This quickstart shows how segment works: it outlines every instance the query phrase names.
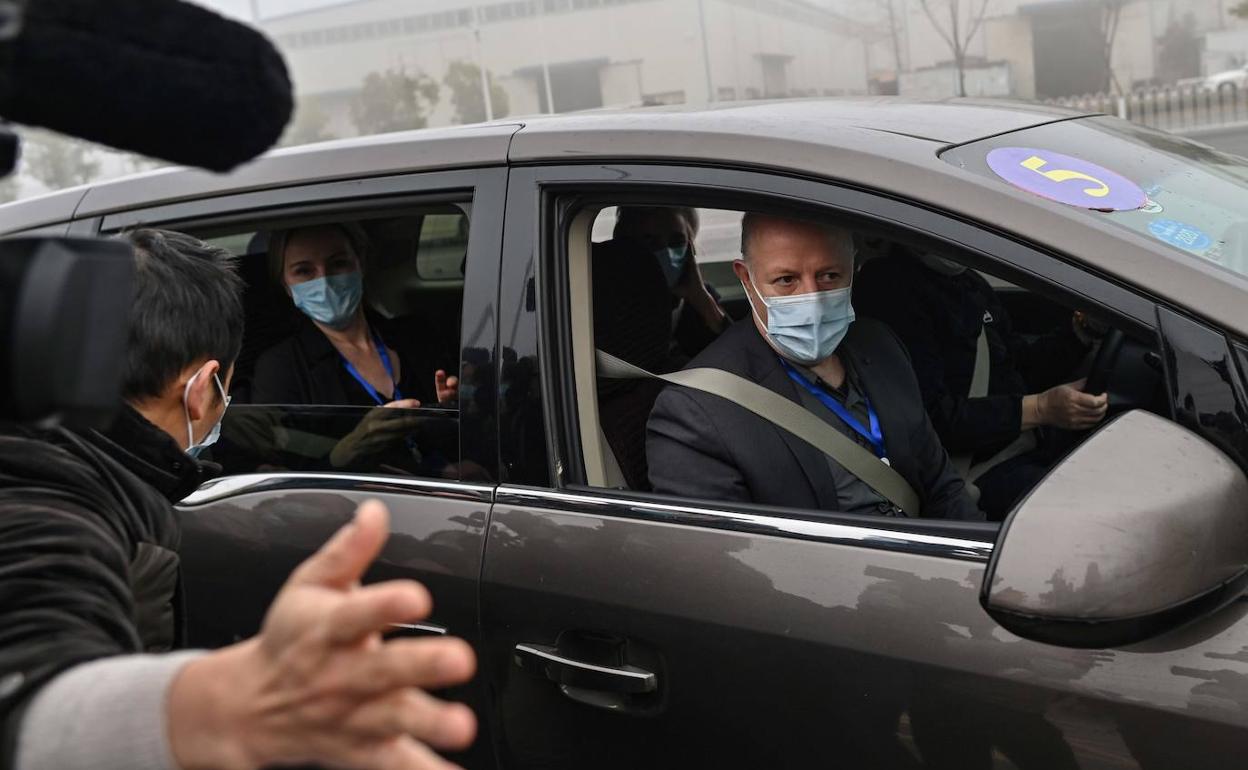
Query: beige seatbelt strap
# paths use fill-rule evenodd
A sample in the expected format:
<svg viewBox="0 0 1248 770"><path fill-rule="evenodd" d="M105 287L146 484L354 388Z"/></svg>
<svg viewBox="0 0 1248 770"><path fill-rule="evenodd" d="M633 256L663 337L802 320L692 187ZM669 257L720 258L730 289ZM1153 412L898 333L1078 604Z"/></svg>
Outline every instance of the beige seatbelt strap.
<svg viewBox="0 0 1248 770"><path fill-rule="evenodd" d="M989 471L1001 464L1031 451L1036 448L1037 444L1034 430L1028 430L1021 433L1013 442L991 457L984 461L971 467L966 478L968 486Z"/></svg>
<svg viewBox="0 0 1248 770"><path fill-rule="evenodd" d="M656 379L725 398L806 442L831 458L907 515L916 517L920 515L920 498L902 476L872 453L824 421L815 417L798 403L742 377L722 370L710 368L688 369L665 375L656 375L599 350L597 354L597 372L599 376L614 379Z"/></svg>
<svg viewBox="0 0 1248 770"><path fill-rule="evenodd" d="M990 354L986 330L986 324L984 324L978 337L976 354L972 379L967 395L968 399L982 398L988 394L990 374ZM957 471L965 480L969 481L973 459L972 452L951 456L951 461Z"/></svg>

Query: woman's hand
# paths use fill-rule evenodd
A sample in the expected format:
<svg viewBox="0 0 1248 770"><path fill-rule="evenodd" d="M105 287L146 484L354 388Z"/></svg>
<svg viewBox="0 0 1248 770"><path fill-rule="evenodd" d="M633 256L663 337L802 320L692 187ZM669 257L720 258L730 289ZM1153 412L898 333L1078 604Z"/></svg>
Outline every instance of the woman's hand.
<svg viewBox="0 0 1248 770"><path fill-rule="evenodd" d="M402 399L370 410L350 433L343 437L330 452L329 461L336 468L348 467L359 460L387 450L399 443L416 428L421 418L417 415L408 414L405 410L413 410L421 408L421 402L415 399Z"/></svg>
<svg viewBox="0 0 1248 770"><path fill-rule="evenodd" d="M458 387L459 381L458 377L453 376L449 376L445 370L438 370L435 374L435 389L439 405L450 406L455 406L458 402Z"/></svg>
<svg viewBox="0 0 1248 770"><path fill-rule="evenodd" d="M708 329L717 334L727 326L728 316L708 290L691 247L690 253L680 280L673 289L673 294L684 300L699 316Z"/></svg>

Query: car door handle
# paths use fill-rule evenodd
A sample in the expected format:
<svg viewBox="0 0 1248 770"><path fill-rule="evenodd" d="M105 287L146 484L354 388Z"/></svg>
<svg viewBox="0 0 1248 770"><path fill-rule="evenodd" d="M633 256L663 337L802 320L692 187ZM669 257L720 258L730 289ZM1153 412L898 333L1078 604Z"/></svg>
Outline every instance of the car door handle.
<svg viewBox="0 0 1248 770"><path fill-rule="evenodd" d="M448 628L437 624L429 623L391 623L389 634L395 636L445 636L448 632Z"/></svg>
<svg viewBox="0 0 1248 770"><path fill-rule="evenodd" d="M658 687L657 677L654 673L632 666L606 666L579 661L559 654L555 647L536 644L518 644L515 648L515 662L523 669L538 673L559 684L579 689L626 694L642 694L656 691Z"/></svg>

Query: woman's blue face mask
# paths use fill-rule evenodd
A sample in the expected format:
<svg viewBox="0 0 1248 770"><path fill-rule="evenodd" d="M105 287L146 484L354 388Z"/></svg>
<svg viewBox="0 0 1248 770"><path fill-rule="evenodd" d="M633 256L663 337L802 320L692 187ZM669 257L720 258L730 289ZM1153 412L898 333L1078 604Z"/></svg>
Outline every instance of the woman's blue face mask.
<svg viewBox="0 0 1248 770"><path fill-rule="evenodd" d="M676 246L670 246L653 252L663 272L669 290L673 289L679 283L689 256L689 247L687 243Z"/></svg>
<svg viewBox="0 0 1248 770"><path fill-rule="evenodd" d="M314 321L332 328L342 328L348 325L357 313L362 300L362 275L357 271L322 277L290 285L292 299L296 307Z"/></svg>

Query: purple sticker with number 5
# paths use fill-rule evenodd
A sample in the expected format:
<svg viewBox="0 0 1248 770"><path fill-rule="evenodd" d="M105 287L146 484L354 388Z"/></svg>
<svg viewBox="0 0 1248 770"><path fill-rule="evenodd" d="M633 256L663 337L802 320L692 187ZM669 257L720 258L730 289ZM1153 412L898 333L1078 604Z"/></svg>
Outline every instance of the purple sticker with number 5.
<svg viewBox="0 0 1248 770"><path fill-rule="evenodd" d="M1140 186L1120 175L1101 166L1070 156L1046 150L1020 147L1005 147L991 150L986 161L995 174L1011 184L1024 190L1058 202L1083 208L1107 211L1125 211L1138 209L1145 205L1147 196Z"/></svg>

